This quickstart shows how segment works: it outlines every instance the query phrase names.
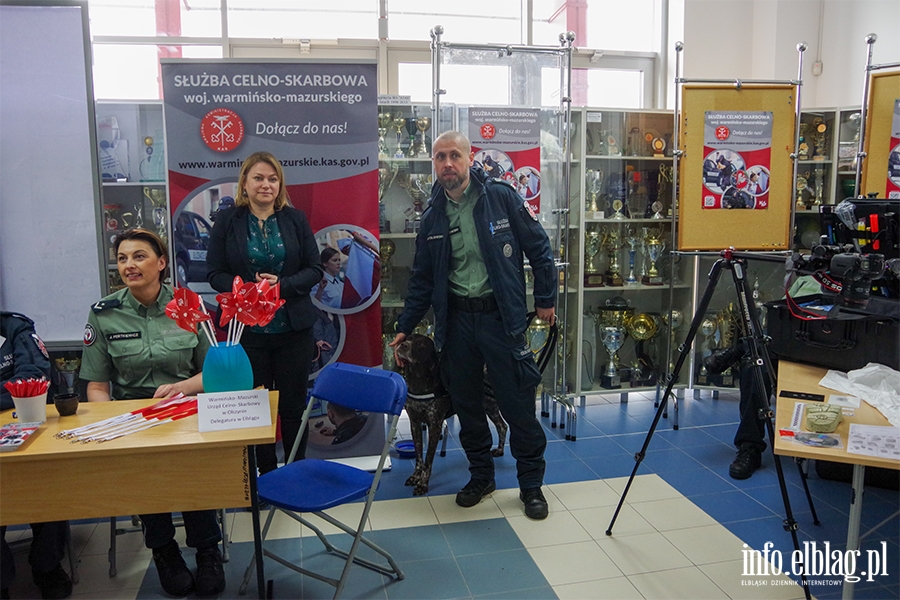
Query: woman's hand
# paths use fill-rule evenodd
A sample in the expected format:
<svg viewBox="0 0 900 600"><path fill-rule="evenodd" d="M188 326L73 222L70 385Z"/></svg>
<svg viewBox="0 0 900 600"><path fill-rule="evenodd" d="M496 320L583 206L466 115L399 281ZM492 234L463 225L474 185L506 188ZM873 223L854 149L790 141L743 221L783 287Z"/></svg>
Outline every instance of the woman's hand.
<svg viewBox="0 0 900 600"><path fill-rule="evenodd" d="M153 398L171 398L181 393L183 393L181 387L182 381L177 383L169 384L165 384L158 387L154 394Z"/></svg>
<svg viewBox="0 0 900 600"><path fill-rule="evenodd" d="M264 280L268 281L270 285L274 286L274 285L278 283L278 276L273 274L265 273L256 273L256 282L260 282Z"/></svg>

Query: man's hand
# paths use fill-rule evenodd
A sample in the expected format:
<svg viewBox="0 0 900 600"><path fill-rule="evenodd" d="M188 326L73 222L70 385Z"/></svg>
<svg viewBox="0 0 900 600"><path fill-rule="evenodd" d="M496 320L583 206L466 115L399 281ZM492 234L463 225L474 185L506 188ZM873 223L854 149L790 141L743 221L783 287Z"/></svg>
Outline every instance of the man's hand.
<svg viewBox="0 0 900 600"><path fill-rule="evenodd" d="M554 325L556 320L554 307L544 308L536 307L536 316L541 319L547 322L550 326Z"/></svg>
<svg viewBox="0 0 900 600"><path fill-rule="evenodd" d="M406 362L402 360L398 354L398 348L401 343L407 338L406 334L402 333L397 333L393 341L389 343L389 346L393 348L394 356L396 364L400 367L404 367Z"/></svg>

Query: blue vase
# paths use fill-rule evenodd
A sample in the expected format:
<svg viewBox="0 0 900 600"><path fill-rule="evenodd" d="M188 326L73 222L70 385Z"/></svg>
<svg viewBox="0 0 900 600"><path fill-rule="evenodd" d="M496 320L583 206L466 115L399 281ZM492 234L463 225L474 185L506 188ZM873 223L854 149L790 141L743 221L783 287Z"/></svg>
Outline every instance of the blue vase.
<svg viewBox="0 0 900 600"><path fill-rule="evenodd" d="M239 344L229 345L221 344L209 348L203 366L202 380L205 393L239 391L252 390L254 381L252 369L249 359L243 347Z"/></svg>

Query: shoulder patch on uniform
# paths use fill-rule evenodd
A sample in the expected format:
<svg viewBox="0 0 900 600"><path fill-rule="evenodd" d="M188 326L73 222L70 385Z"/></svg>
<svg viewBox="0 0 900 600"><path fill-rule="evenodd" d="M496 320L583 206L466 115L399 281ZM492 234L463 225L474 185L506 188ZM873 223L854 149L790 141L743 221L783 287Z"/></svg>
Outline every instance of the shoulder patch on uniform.
<svg viewBox="0 0 900 600"><path fill-rule="evenodd" d="M86 324L83 336L83 342L85 346L91 346L96 339L96 333L92 325L90 323Z"/></svg>
<svg viewBox="0 0 900 600"><path fill-rule="evenodd" d="M514 191L516 190L515 186L509 181L505 179L501 178L492 178L491 181L503 184L508 187Z"/></svg>
<svg viewBox="0 0 900 600"><path fill-rule="evenodd" d="M534 221L538 221L538 218L533 208L529 202L524 200L523 205L524 207L530 216Z"/></svg>
<svg viewBox="0 0 900 600"><path fill-rule="evenodd" d="M49 360L49 354L44 343L40 337L36 333L32 333L31 336L34 340L36 345L43 355L43 356Z"/></svg>
<svg viewBox="0 0 900 600"><path fill-rule="evenodd" d="M122 304L120 299L114 298L115 299L101 300L95 303L91 308L94 313L99 313L107 309L119 307Z"/></svg>

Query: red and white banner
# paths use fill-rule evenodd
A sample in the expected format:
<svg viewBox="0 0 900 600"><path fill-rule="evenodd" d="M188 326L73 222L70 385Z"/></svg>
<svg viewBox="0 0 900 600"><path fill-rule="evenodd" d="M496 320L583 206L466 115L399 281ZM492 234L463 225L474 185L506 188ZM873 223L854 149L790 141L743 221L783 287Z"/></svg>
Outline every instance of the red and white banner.
<svg viewBox="0 0 900 600"><path fill-rule="evenodd" d="M469 137L475 157L475 164L485 170L489 176L509 182L536 213L540 213L541 174L540 153L540 111L535 109L496 107L471 107L469 111Z"/></svg>
<svg viewBox="0 0 900 600"><path fill-rule="evenodd" d="M328 359L374 367L382 364L380 292L380 271L378 267L377 76L375 63L245 62L225 60L163 60L162 68L172 231L172 247L179 285L191 287L211 303L215 295L206 282L206 243L218 211L233 205L240 165L247 156L258 151L269 151L281 161L292 205L306 214L322 250L329 246L341 252L341 271L336 280L344 283L344 298L335 306L312 300L327 315L322 319L339 341ZM355 234L365 240L373 250L357 242L347 247ZM156 225L165 222L164 213L152 216ZM345 342L352 332L352 343Z"/></svg>

